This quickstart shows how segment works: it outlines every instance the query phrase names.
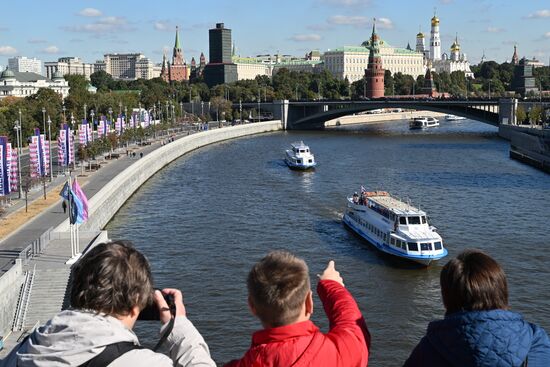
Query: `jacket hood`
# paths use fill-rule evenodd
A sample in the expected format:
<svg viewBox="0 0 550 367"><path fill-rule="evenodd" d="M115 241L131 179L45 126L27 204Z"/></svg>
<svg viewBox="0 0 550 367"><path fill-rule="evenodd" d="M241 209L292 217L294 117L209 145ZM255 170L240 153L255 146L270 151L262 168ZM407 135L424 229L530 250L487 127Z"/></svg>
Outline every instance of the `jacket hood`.
<svg viewBox="0 0 550 367"><path fill-rule="evenodd" d="M137 337L132 331L128 329L117 319L113 317L94 313L74 310L67 310L58 314L47 323L34 331L26 342L22 344L17 352L18 366L24 367L53 366L79 366L103 351L105 346L117 342L132 342L139 345Z"/></svg>
<svg viewBox="0 0 550 367"><path fill-rule="evenodd" d="M514 366L519 365L525 360L533 342L534 332L530 324L524 321L519 314L503 310L463 312L453 314L440 321L431 322L428 327L427 337L429 342L437 351L439 355L444 357L450 365L459 367L480 366Z"/></svg>

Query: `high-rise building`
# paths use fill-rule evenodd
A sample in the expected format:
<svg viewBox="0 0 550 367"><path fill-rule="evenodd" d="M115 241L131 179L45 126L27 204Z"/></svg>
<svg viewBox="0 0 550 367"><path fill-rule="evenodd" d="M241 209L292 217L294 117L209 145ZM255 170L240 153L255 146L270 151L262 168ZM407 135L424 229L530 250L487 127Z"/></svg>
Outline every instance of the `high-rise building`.
<svg viewBox="0 0 550 367"><path fill-rule="evenodd" d="M174 45L172 57L172 62L168 63L166 59L166 55L164 55L163 60L162 67L161 76L165 81L169 82L176 81L189 80L190 73L190 69L186 63L184 58L182 49L180 44L179 35L179 30L177 26L176 28L175 45Z"/></svg>
<svg viewBox="0 0 550 367"><path fill-rule="evenodd" d="M34 58L31 59L24 56L16 56L8 59L8 68L15 72L29 72L38 74L42 76L42 61L38 59Z"/></svg>
<svg viewBox="0 0 550 367"><path fill-rule="evenodd" d="M535 79L533 75L533 65L530 65L526 58L522 58L514 68L514 73L512 83L512 90L524 96L530 92L537 93L538 89L535 84Z"/></svg>
<svg viewBox="0 0 550 367"><path fill-rule="evenodd" d="M104 61L98 61L94 66L95 71L103 70L109 74L115 79L125 80L150 79L154 77L154 64L147 58L143 54L139 53L121 54L115 53L113 54L104 54Z"/></svg>
<svg viewBox="0 0 550 367"><path fill-rule="evenodd" d="M94 65L92 64L84 63L80 58L76 57L65 57L57 59L59 61L49 62L45 62L46 78L52 79L54 74L59 71L63 75L83 75L89 80L92 73L94 73Z"/></svg>
<svg viewBox="0 0 550 367"><path fill-rule="evenodd" d="M209 62L206 66L204 72L204 76L206 84L211 87L220 84L229 83L237 81L237 66L232 61L232 52L231 29L225 28L223 23L217 23L215 28L209 30Z"/></svg>
<svg viewBox="0 0 550 367"><path fill-rule="evenodd" d="M384 76L385 72L382 66L382 59L380 53L380 49L379 38L376 31L374 22L369 48L368 68L365 70L366 88L366 97L371 98L379 98L384 96Z"/></svg>

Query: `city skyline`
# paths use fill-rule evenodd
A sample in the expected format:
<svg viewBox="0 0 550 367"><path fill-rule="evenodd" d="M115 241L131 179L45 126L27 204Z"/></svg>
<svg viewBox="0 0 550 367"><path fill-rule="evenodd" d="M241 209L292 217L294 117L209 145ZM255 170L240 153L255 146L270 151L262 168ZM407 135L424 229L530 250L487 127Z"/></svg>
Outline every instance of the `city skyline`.
<svg viewBox="0 0 550 367"><path fill-rule="evenodd" d="M547 65L550 55L550 8L546 2L533 0L521 3L510 3L503 1L440 0L413 4L403 1L382 2L377 0L311 0L300 2L281 0L275 5L259 4L250 0L237 0L229 3L218 0L207 0L200 3L185 3L174 0L165 0L161 7L156 3L141 3L136 8L135 3L125 0L114 3L105 0L89 1L57 1L55 7L37 0L33 0L24 4L10 3L11 16L5 19L0 29L0 65L6 67L8 58L15 56L35 57L43 61L53 61L65 56L80 57L87 62L99 60L107 53L141 52L156 63L161 62L163 50L172 50L175 28L178 24L184 56L187 62L203 53L208 56L208 30L218 22L223 22L233 30L233 39L240 55L246 56L278 52L300 56L313 49L323 52L345 45L358 45L369 37L373 18L378 18L377 25L380 36L393 46L404 47L409 43L414 48L416 35L420 29L429 41L430 20L435 10L441 21L442 52L448 52L456 35L472 63L477 65L484 51L487 60L502 62L511 60L514 44L518 45L519 57L537 58ZM35 11L27 11L30 5Z"/></svg>

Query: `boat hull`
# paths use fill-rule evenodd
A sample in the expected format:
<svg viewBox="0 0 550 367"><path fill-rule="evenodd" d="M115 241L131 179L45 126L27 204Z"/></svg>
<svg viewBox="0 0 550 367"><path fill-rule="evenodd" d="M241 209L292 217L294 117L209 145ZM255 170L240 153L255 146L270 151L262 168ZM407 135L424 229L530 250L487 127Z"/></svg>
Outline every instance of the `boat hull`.
<svg viewBox="0 0 550 367"><path fill-rule="evenodd" d="M310 170L315 168L316 167L316 163L310 164L297 164L286 158L285 157L285 162L290 169L297 170L302 170L302 171L306 170Z"/></svg>
<svg viewBox="0 0 550 367"><path fill-rule="evenodd" d="M393 249L386 244L375 239L370 237L367 233L360 229L358 225L355 224L353 219L352 219L346 214L344 214L343 219L343 223L349 228L364 239L375 248L380 251L396 257L414 262L423 266L429 266L433 262L447 256L448 252L446 249L442 254L434 256L435 255L410 255L401 253Z"/></svg>

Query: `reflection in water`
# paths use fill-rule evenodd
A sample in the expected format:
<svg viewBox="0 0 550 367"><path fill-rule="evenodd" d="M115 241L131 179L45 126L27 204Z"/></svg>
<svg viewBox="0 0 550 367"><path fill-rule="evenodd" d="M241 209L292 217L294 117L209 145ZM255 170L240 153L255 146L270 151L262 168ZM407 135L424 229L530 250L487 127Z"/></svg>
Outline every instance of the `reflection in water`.
<svg viewBox="0 0 550 367"><path fill-rule="evenodd" d="M189 317L203 334L217 362L240 357L250 344L250 333L261 326L247 311L245 279L250 266L272 249L289 249L307 260L313 281L329 260L333 258L348 287L359 303L373 336L371 364L383 366L401 365L425 331L428 322L443 315L439 289L439 272L444 261L426 269L380 253L342 225L341 220L347 196L363 186L369 189L383 189L401 197L409 197L429 213L432 224L438 228L452 256L469 247L482 248L501 262L508 275L512 308L523 313L527 319L550 329L549 278L550 245L546 230L550 209L546 203L550 195L550 176L508 158L509 143L499 139L495 128L475 122L447 123L427 131L410 131L405 122L348 127L322 132L291 132L268 134L226 142L204 148L182 158L157 174L132 197L107 227L112 238L129 238L147 254L151 261L157 286L176 286L184 291ZM318 166L313 172L290 171L281 158L285 150L295 140L305 140L316 155ZM157 333L157 324L139 323L136 331L147 344L154 344ZM317 298L313 320L325 330L329 327Z"/></svg>

